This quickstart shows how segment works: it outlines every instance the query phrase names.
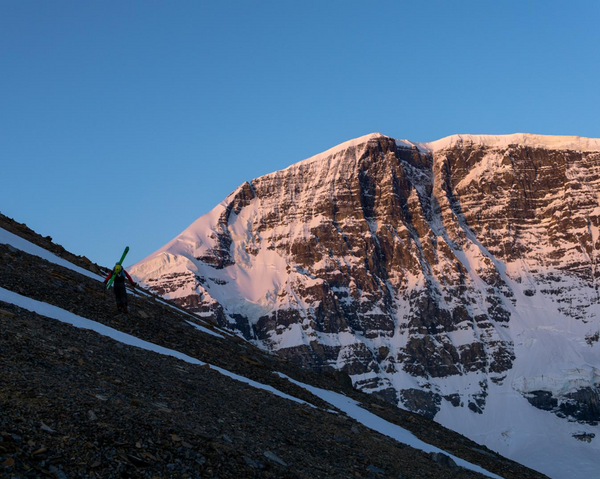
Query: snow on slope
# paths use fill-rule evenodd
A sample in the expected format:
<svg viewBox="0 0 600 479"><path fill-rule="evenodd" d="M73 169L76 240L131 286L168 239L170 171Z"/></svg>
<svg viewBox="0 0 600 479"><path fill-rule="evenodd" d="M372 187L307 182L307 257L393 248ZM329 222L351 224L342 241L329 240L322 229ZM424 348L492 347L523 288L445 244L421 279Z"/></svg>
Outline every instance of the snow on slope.
<svg viewBox="0 0 600 479"><path fill-rule="evenodd" d="M163 347L149 342L94 321L74 314L61 308L26 297L0 287L0 301L12 304L36 313L82 329L90 330L126 345L136 347L159 354L173 357L195 365L206 366L226 376L255 388L267 391L279 397L315 408L315 406L305 401L282 392L277 389L196 359L178 351ZM340 409L370 429L376 430L410 446L428 452L446 452L419 440L410 432L375 415L359 407L356 402L336 393L317 388L301 383L282 375L282 376L312 392L333 406ZM500 476L490 473L479 466L472 464L457 457L449 455L462 467L478 472L492 478L501 479Z"/></svg>
<svg viewBox="0 0 600 479"><path fill-rule="evenodd" d="M140 266L140 274L154 274L159 275L164 271L174 272L185 271L187 266L193 266L193 260L200 252L206 250L215 243L210 236L214 234L214 230L208 225L214 225L220 216L225 211L229 198L235 194L235 191L208 213L194 222L181 233L171 241L145 259L157 258L161 261L156 261L149 265ZM128 267L132 269L135 265Z"/></svg>
<svg viewBox="0 0 600 479"><path fill-rule="evenodd" d="M515 361L502 384L490 383L486 407L481 414L476 414L466 408L455 408L445 401L435 418L437 422L470 438L503 455L554 478L569 479L600 478L600 443L594 440L590 443L574 440L572 435L585 433L599 435L600 427L565 420L549 412L532 407L522 393L541 390L552 391L559 395L584 387L597 387L600 383L599 344L590 347L580 341L590 327L558 313L550 300L541 295L526 298L522 291L528 286L511 281L511 286L516 295L518 307L511 307L510 335L515 339ZM600 305L596 305L596 310L600 312ZM479 379L474 374L473 382Z"/></svg>
<svg viewBox="0 0 600 479"><path fill-rule="evenodd" d="M594 302L586 311L587 321L579 321L558 311L555 297L538 293L530 296L531 281L524 280L530 273L523 260L506 264L494 258L471 233L466 233L474 247L465 249L465 255L461 258L468 271L477 271L478 260L472 251L476 249L492 261L513 294L512 301L504 298L503 305L511 314L508 335L514 345L515 361L500 383L490 382L485 407L480 414L463 407L453 407L449 402L443 401L440 412L435 416L435 421L474 440L507 457L556 479L600 478L600 442L594 440L590 443L575 440L573 436L585 434L598 437L600 430L598 426L565 419L531 406L524 396L535 391L547 391L560 398L583 388L600 388L600 343L586 343L585 339L600 331L600 304ZM450 378L430 381L448 394L465 388L465 378L475 385L484 377L479 372L454 381ZM579 284L574 278L562 277L562 284L577 289L585 296L596 297L596 292ZM501 138L502 145L513 143L513 138ZM544 274L561 274L550 267ZM560 138L554 144L566 145ZM600 150L600 140L595 140L598 146L594 149Z"/></svg>
<svg viewBox="0 0 600 479"><path fill-rule="evenodd" d="M412 433L401 427L389 422L374 414L360 407L359 403L341 394L332 391L319 388L297 381L279 372L278 375L303 388L322 399L364 425L411 447L422 450L428 453L440 453L449 454L444 451L428 444L415 437ZM502 479L500 476L489 472L478 466L474 466L470 463L453 455L449 455L459 466L467 468L493 478Z"/></svg>
<svg viewBox="0 0 600 479"><path fill-rule="evenodd" d="M90 278L104 282L104 278L85 269L75 265L59 257L47 250L5 230L0 227L0 244L7 244L27 253L31 254L79 273Z"/></svg>
<svg viewBox="0 0 600 479"><path fill-rule="evenodd" d="M222 335L202 326L197 324L190 321L185 322L197 329L207 334L223 339L225 339L226 338Z"/></svg>
<svg viewBox="0 0 600 479"><path fill-rule="evenodd" d="M190 288L180 288L175 292L163 295L170 300L196 293L210 294L215 301L228 305L228 312L256 318L273 310L276 305L276 299L280 286L286 282L291 275L286 271L287 261L275 251L264 248L251 260L242 248L234 248L233 255L236 263L224 269L218 270L198 259L217 247L215 236L218 232L214 228L217 219L221 216L234 192L209 213L196 221L172 241L135 265L131 266L131 274L147 283L148 279L157 278L164 274L184 274L190 272L206 279L210 289L199 291L194 283ZM256 208L258 200L254 201L231 220L229 226L234 241L246 236L244 226L257 212ZM304 276L297 274L298 278L304 280ZM260 281L256 281L256 276L260 277ZM216 284L218 288L210 288Z"/></svg>
<svg viewBox="0 0 600 479"><path fill-rule="evenodd" d="M209 364L180 352L154 344L92 320L74 314L58 307L26 297L0 287L0 301L12 304L44 316L72 325L78 328L90 330L124 344L136 347L163 355L174 357L192 364L207 366L226 376L256 388L266 390L277 396L299 403L315 407L311 404L282 392L269 385L265 385L215 366Z"/></svg>
<svg viewBox="0 0 600 479"><path fill-rule="evenodd" d="M6 244L22 251L39 257L43 259L76 272L95 280L103 282L105 278L73 264L43 248L28 241L21 237L0 228L0 244ZM219 337L224 338L224 336L200 325L190 322L190 325L208 334ZM166 302L158 300L162 303L170 308L191 316L191 314ZM152 296L140 289L129 293L138 296L142 295L147 297ZM224 335L231 336L230 332L220 330ZM196 315L192 316L197 320L202 320Z"/></svg>

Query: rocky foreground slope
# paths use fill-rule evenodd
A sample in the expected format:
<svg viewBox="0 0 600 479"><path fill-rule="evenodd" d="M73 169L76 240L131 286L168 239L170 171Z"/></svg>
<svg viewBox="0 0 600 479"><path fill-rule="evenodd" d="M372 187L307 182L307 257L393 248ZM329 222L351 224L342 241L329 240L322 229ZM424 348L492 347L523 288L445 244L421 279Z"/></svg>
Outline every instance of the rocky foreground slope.
<svg viewBox="0 0 600 479"><path fill-rule="evenodd" d="M600 445L595 437L600 416L600 309L598 305L598 252L600 248L600 140L520 134L501 136L456 135L431 143L415 143L375 134L347 142L312 158L245 183L208 214L200 218L175 239L131 268L134 275L151 289L223 327L238 331L257 345L315 371L340 370L349 374L355 387L437 421L511 457L558 477L574 477L573 473L595 472ZM568 466L577 457L578 468Z"/></svg>
<svg viewBox="0 0 600 479"><path fill-rule="evenodd" d="M0 348L0 477L108 478L113 477L327 477L470 478L487 476L458 466L447 457L452 454L503 478L538 478L545 477L503 457L419 415L400 410L390 404L355 390L344 373L313 373L261 351L244 340L212 326L143 291L130 295L131 315L116 315L112 296L104 297L102 284L93 274L104 270L80 257L75 257L23 226L0 215ZM314 393L317 387L357 401L363 414L375 414L391 428L398 425L415 435L415 439L442 448L446 453L426 453L377 432ZM49 250L83 268L82 273L61 265L45 253ZM52 316L89 322L98 332L64 323ZM45 251L26 252L30 245L14 239L7 231L41 246ZM143 349L149 346L176 351L183 360ZM31 312L40 307L46 314ZM135 339L137 347L125 345ZM273 388L271 392L255 385ZM254 387L243 381L254 380ZM203 366L192 361L210 363Z"/></svg>

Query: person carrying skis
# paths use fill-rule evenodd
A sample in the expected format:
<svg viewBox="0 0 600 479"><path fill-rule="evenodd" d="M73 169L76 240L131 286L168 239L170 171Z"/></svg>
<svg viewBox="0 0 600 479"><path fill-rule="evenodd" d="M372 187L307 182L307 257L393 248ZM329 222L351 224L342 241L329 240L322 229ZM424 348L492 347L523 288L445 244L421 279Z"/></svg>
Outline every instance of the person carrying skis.
<svg viewBox="0 0 600 479"><path fill-rule="evenodd" d="M115 276L113 285L117 307L119 312L128 313L127 304L127 297L125 285L125 279L126 277L135 290L136 284L122 266L118 262L113 269L104 280L105 285L113 276Z"/></svg>

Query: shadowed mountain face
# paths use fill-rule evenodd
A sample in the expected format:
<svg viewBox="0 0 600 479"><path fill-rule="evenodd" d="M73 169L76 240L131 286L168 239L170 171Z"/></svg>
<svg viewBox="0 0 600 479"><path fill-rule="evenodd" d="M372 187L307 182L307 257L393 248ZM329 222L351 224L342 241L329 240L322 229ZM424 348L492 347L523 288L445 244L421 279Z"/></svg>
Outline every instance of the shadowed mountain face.
<svg viewBox="0 0 600 479"><path fill-rule="evenodd" d="M578 421L581 428L600 420L599 369L600 360L597 253L600 248L600 140L529 135L487 136L455 136L427 144L415 144L375 134L347 142L322 154L242 185L214 210L199 219L173 241L133 267L131 272L151 289L281 355L316 371L339 369L350 375L356 387L434 419L467 435L474 435L497 409L492 396L505 398L505 409L521 408ZM498 429L486 443L491 447L504 448ZM506 413L507 431L512 434L510 412Z"/></svg>

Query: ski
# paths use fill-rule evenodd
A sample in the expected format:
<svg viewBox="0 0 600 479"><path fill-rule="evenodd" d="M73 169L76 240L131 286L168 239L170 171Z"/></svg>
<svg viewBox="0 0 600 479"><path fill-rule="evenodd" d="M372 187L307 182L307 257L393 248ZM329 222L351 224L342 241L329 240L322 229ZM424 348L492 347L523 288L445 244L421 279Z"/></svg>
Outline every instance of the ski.
<svg viewBox="0 0 600 479"><path fill-rule="evenodd" d="M122 263L126 256L129 250L129 246L126 246L126 247L120 259L117 264L122 265ZM106 289L109 289L112 285L115 279L115 275L113 274L109 280L107 284Z"/></svg>

